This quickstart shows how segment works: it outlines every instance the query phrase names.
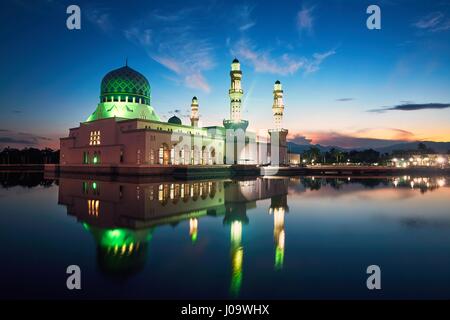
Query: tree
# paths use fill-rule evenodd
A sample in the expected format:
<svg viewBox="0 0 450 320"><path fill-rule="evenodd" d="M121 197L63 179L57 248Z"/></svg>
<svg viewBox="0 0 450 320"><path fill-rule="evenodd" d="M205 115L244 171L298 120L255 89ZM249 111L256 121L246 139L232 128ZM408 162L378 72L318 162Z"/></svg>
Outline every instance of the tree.
<svg viewBox="0 0 450 320"><path fill-rule="evenodd" d="M417 150L418 149L420 151L426 151L427 149L426 145L423 143L419 143L418 146Z"/></svg>

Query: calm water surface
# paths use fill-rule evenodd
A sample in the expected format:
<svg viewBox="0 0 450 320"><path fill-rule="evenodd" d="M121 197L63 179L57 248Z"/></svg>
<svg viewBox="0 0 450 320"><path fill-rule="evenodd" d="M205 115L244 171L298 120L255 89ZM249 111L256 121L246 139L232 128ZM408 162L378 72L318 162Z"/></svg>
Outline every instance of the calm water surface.
<svg viewBox="0 0 450 320"><path fill-rule="evenodd" d="M450 198L449 177L339 178L303 177L289 178L261 178L242 180L157 181L128 179L111 182L106 178L93 180L75 177L56 180L46 179L40 174L0 173L0 239L2 245L0 271L1 298L146 298L155 299L188 298L268 298L273 299L324 298L450 298ZM79 265L82 271L82 291L66 290L66 267L73 264ZM380 265L382 290L374 292L366 289L366 267L373 264Z"/></svg>

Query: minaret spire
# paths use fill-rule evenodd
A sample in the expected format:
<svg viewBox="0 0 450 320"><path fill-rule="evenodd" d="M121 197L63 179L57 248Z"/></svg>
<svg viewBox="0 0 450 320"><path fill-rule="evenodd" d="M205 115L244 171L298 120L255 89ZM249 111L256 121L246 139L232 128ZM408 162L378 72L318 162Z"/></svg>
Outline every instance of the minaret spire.
<svg viewBox="0 0 450 320"><path fill-rule="evenodd" d="M274 85L273 94L273 104L272 108L274 120L274 129L278 131L282 130L282 120L284 111L283 94L282 86L279 80L277 80Z"/></svg>
<svg viewBox="0 0 450 320"><path fill-rule="evenodd" d="M195 95L192 99L191 106L191 117L190 115L191 125L193 127L198 127L199 114L198 111L198 100L196 96Z"/></svg>
<svg viewBox="0 0 450 320"><path fill-rule="evenodd" d="M241 120L241 103L243 92L241 85L242 73L239 61L236 57L231 64L231 69L230 73L231 83L229 91L230 103L230 120L235 123L239 123Z"/></svg>

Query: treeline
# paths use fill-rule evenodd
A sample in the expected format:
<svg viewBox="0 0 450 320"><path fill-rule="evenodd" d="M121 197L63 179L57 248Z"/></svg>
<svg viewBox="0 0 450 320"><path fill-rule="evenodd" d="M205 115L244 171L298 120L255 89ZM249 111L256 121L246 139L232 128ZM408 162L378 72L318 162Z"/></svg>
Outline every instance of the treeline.
<svg viewBox="0 0 450 320"><path fill-rule="evenodd" d="M377 163L381 165L386 163L390 159L390 155L386 153L381 155L380 152L370 149L360 151L356 150L348 151L342 151L338 149L334 148L330 149L329 151L321 152L318 147L312 146L307 150L302 153L301 156L305 163L335 164L346 163L350 162L351 163L372 164Z"/></svg>
<svg viewBox="0 0 450 320"><path fill-rule="evenodd" d="M428 149L424 143L419 143L417 149L405 150L396 150L391 153L381 153L373 149L361 150L344 151L334 148L333 148L328 151L322 152L317 146L312 146L307 150L301 153L301 157L304 162L308 164L312 163L329 164L355 163L366 164L374 164L385 165L393 159L391 158L408 158L414 155L422 155L433 154L437 153L433 149L429 148ZM450 150L446 153L450 154Z"/></svg>
<svg viewBox="0 0 450 320"><path fill-rule="evenodd" d="M13 148L8 147L3 149L0 153L0 164L55 164L59 163L59 150L55 151L49 148L42 149L32 148L26 148L21 150Z"/></svg>

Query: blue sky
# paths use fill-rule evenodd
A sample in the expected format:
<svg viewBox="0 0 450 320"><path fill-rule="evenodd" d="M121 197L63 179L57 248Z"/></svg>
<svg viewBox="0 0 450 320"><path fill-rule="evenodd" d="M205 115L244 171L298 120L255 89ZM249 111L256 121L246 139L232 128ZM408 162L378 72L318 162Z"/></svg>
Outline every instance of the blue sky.
<svg viewBox="0 0 450 320"><path fill-rule="evenodd" d="M275 80L280 80L284 87L286 104L284 126L290 130L290 138L297 142L347 146L379 146L398 141L417 140L450 141L450 1L403 1L395 0L373 1L332 0L324 1L183 1L38 1L2 0L0 34L2 42L0 88L1 109L0 130L0 147L8 145L21 146L33 145L58 147L58 137L66 135L68 128L76 126L94 110L98 101L100 80L107 72L124 64L127 56L130 66L147 76L152 88L152 105L160 116L167 119L176 111L182 117L188 114L190 100L195 94L199 99L202 125L217 125L230 114L228 94L230 62L235 56L240 60L244 74L243 87L245 92L243 117L249 120L252 130L271 128L272 85ZM71 4L80 5L82 15L82 28L76 32L66 29L66 7ZM381 7L381 30L368 30L366 26L366 9L372 3Z"/></svg>

